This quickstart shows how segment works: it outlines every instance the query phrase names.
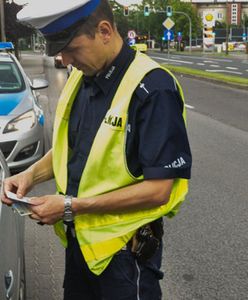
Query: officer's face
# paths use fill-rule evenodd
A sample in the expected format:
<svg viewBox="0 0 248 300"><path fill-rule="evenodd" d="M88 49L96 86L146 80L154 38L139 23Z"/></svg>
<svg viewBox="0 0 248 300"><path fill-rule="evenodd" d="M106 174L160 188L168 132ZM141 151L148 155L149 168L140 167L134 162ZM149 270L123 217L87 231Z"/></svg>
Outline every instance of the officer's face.
<svg viewBox="0 0 248 300"><path fill-rule="evenodd" d="M92 76L101 72L107 65L109 60L110 54L107 47L105 47L105 42L101 35L97 32L94 38L92 38L83 34L74 38L68 46L61 52L64 66L65 65L71 64L79 70L83 71L85 75Z"/></svg>

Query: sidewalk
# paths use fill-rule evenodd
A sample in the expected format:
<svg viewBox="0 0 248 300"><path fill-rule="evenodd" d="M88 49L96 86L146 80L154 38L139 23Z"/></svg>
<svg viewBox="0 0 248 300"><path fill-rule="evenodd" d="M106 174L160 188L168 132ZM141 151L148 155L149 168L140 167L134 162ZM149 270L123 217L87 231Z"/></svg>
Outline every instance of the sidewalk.
<svg viewBox="0 0 248 300"><path fill-rule="evenodd" d="M230 55L230 57L234 58L234 57L238 59L245 60L247 60L248 62L248 54L242 53L235 53L231 52ZM226 57L228 57L227 55Z"/></svg>

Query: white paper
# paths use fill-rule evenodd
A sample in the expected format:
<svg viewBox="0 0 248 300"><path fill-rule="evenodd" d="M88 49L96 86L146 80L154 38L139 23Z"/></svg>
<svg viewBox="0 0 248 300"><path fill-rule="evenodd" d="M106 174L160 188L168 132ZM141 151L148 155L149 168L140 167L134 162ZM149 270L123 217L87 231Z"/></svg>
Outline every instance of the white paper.
<svg viewBox="0 0 248 300"><path fill-rule="evenodd" d="M23 203L30 204L30 198L28 197L18 198L16 194L9 191L7 191L6 194L8 198L14 201L22 202Z"/></svg>

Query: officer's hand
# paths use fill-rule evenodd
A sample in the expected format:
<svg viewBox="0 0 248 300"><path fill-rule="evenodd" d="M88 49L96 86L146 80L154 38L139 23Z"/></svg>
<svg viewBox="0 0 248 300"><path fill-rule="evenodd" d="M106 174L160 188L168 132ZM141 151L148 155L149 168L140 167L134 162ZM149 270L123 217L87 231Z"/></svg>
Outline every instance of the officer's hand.
<svg viewBox="0 0 248 300"><path fill-rule="evenodd" d="M60 195L45 195L47 196L37 197L32 197L30 200L31 205L31 209L33 213L30 217L44 224L52 225L56 223L58 220L62 219L64 212L64 196Z"/></svg>
<svg viewBox="0 0 248 300"><path fill-rule="evenodd" d="M13 201L12 201L6 196L6 192L9 191L17 194L17 197L21 198L24 196L32 189L33 185L33 176L32 172L26 170L26 171L20 173L5 179L3 185L3 193L1 197L2 202L8 205L12 205Z"/></svg>

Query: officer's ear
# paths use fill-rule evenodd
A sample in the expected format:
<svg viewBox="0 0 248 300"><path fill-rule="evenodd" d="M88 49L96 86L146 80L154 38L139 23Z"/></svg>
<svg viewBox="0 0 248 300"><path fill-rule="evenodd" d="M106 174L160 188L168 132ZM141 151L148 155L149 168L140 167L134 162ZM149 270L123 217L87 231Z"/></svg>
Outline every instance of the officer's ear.
<svg viewBox="0 0 248 300"><path fill-rule="evenodd" d="M112 34L113 36L113 29L111 25L108 21L102 20L98 25L97 29L98 33L102 40L104 44L110 43L108 42L110 41Z"/></svg>

